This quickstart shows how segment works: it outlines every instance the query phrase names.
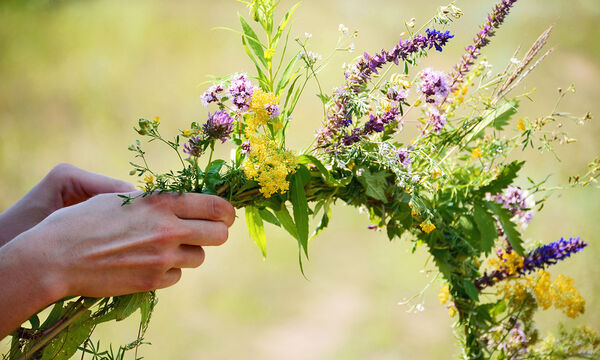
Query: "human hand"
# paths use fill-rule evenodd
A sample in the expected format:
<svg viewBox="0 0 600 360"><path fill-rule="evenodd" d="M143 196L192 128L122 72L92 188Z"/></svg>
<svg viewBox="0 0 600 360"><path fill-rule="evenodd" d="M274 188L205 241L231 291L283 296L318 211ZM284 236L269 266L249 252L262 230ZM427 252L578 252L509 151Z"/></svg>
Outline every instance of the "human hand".
<svg viewBox="0 0 600 360"><path fill-rule="evenodd" d="M33 227L56 210L82 202L98 194L135 191L135 187L129 183L83 170L71 165L63 163L56 166L31 190L20 200L0 215L0 247L21 233Z"/></svg>
<svg viewBox="0 0 600 360"><path fill-rule="evenodd" d="M35 312L52 303L69 296L108 297L162 288L173 285L181 278L181 268L194 268L203 264L205 254L202 246L219 246L227 240L228 230L235 218L235 210L227 201L215 196L196 194L159 194L137 199L128 205L122 205L122 199L115 194L102 194L76 205L57 210L33 228L21 234L0 249L0 283L3 291L0 297L0 339L15 328Z"/></svg>

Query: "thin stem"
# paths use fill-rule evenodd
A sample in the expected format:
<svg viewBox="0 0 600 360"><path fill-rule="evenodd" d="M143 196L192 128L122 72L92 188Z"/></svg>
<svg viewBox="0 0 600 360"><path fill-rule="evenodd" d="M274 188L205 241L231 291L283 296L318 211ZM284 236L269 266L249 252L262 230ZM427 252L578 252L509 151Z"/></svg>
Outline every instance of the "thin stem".
<svg viewBox="0 0 600 360"><path fill-rule="evenodd" d="M71 317L67 319L42 338L36 343L20 357L19 356L18 360L26 360L31 358L38 351L48 344L52 340L64 330L74 322L94 305L101 300L100 298L96 299L88 305L81 305L81 308L74 313ZM78 301L81 301L86 298L81 297Z"/></svg>

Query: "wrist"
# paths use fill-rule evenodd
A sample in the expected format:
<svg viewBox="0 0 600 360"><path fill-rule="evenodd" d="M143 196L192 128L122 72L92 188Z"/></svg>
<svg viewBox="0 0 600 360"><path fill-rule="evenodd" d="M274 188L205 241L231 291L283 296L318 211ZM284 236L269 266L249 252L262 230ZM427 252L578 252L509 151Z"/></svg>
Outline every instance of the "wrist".
<svg viewBox="0 0 600 360"><path fill-rule="evenodd" d="M57 301L67 296L69 292L69 286L60 263L53 258L47 246L40 243L47 243L43 234L38 231L37 226L17 236L6 246L10 256L19 268L19 280L31 287L34 291L33 295L37 300L40 309Z"/></svg>

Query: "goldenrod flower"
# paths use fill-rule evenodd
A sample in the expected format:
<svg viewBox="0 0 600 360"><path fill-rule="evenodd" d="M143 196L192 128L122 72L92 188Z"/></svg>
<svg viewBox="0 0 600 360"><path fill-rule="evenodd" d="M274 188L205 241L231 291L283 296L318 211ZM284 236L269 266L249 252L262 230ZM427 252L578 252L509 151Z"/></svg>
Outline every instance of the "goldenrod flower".
<svg viewBox="0 0 600 360"><path fill-rule="evenodd" d="M258 182L260 187L260 192L267 198L279 191L287 191L289 188L289 183L286 179L288 175L294 173L297 165L295 156L289 151L281 149L274 141L270 140L263 136L252 136L249 141L251 146L248 156L242 165L243 170L246 178L254 180Z"/></svg>

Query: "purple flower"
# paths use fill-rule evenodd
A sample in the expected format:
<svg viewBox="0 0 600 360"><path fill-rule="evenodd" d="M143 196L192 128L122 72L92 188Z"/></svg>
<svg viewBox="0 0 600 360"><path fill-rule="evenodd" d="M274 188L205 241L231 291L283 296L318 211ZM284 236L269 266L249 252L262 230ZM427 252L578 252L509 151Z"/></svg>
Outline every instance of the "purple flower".
<svg viewBox="0 0 600 360"><path fill-rule="evenodd" d="M408 40L402 40L390 51L384 50L372 56L365 52L360 60L349 68L345 73L346 85L334 92L332 104L328 116L328 120L322 130L318 132L318 144L324 148L335 148L342 142L346 142L347 134L342 133L342 129L352 124L352 113L348 93L358 94L364 90L366 84L374 73L378 73L379 69L387 63L393 63L398 65L400 61L404 61L424 50L435 48L440 51L453 36L448 31L444 32L428 29L425 35L419 34ZM407 94L392 94L396 101L403 100Z"/></svg>
<svg viewBox="0 0 600 360"><path fill-rule="evenodd" d="M511 8L517 0L503 0L494 7L493 11L489 14L486 22L481 27L481 31L473 38L474 43L466 48L466 52L459 63L455 67L454 73L452 75L452 90L456 90L459 84L463 82L466 75L474 64L479 55L482 48L489 44L490 40L495 34L495 30L499 28L503 23Z"/></svg>
<svg viewBox="0 0 600 360"><path fill-rule="evenodd" d="M233 123L234 119L224 110L221 110L211 115L209 112L209 118L207 122L203 125L202 129L204 134L207 139L213 140L220 139L223 143L229 138L234 129Z"/></svg>
<svg viewBox="0 0 600 360"><path fill-rule="evenodd" d="M222 93L224 90L223 86L220 84L213 84L201 97L201 101L204 106L207 107L211 103L220 101L223 95Z"/></svg>
<svg viewBox="0 0 600 360"><path fill-rule="evenodd" d="M250 141L246 140L248 141L244 141L241 145L241 150L239 151L243 154L248 154L250 153L252 148L251 145Z"/></svg>
<svg viewBox="0 0 600 360"><path fill-rule="evenodd" d="M391 101L400 102L405 101L408 96L408 92L407 91L396 86L393 86L388 89L386 93L386 97Z"/></svg>
<svg viewBox="0 0 600 360"><path fill-rule="evenodd" d="M486 194L486 199L489 201L494 201L510 211L513 216L521 225L524 228L530 223L533 217L535 204L534 198L527 191L515 186L508 186L503 192L495 195ZM500 227L500 236L503 232Z"/></svg>
<svg viewBox="0 0 600 360"><path fill-rule="evenodd" d="M200 136L195 136L197 137L190 138L186 144L184 144L183 148L183 152L191 156L197 157L201 156L204 150L202 145L203 142Z"/></svg>
<svg viewBox="0 0 600 360"><path fill-rule="evenodd" d="M444 101L448 95L450 91L450 86L447 79L445 74L443 72L434 70L430 68L425 68L421 74L420 79L421 77L420 91L425 95L427 103L434 103L438 104Z"/></svg>
<svg viewBox="0 0 600 360"><path fill-rule="evenodd" d="M280 110L278 104L269 104L268 106L267 104L265 108L268 113L269 113L269 117L272 119L277 118L280 114Z"/></svg>
<svg viewBox="0 0 600 360"><path fill-rule="evenodd" d="M251 101L251 97L254 91L254 87L248 79L246 74L236 74L233 79L227 91L234 105L241 111L247 111L250 105Z"/></svg>
<svg viewBox="0 0 600 360"><path fill-rule="evenodd" d="M522 275L534 272L540 269L544 269L549 266L557 263L584 249L588 245L578 237L565 240L562 238L558 241L538 247L524 257L523 266L517 271ZM510 276L506 270L495 270L489 274L485 272L483 277L476 280L475 284L480 289L493 285L498 282L503 280ZM498 253L501 257L502 252Z"/></svg>
<svg viewBox="0 0 600 360"><path fill-rule="evenodd" d="M446 115L441 113L438 109L434 108L430 108L429 110L429 114L428 127L431 127L430 131L436 134L440 134L442 130L446 124Z"/></svg>
<svg viewBox="0 0 600 360"><path fill-rule="evenodd" d="M409 169L411 165L412 161L410 154L406 148L399 148L397 152L399 164L405 169Z"/></svg>

